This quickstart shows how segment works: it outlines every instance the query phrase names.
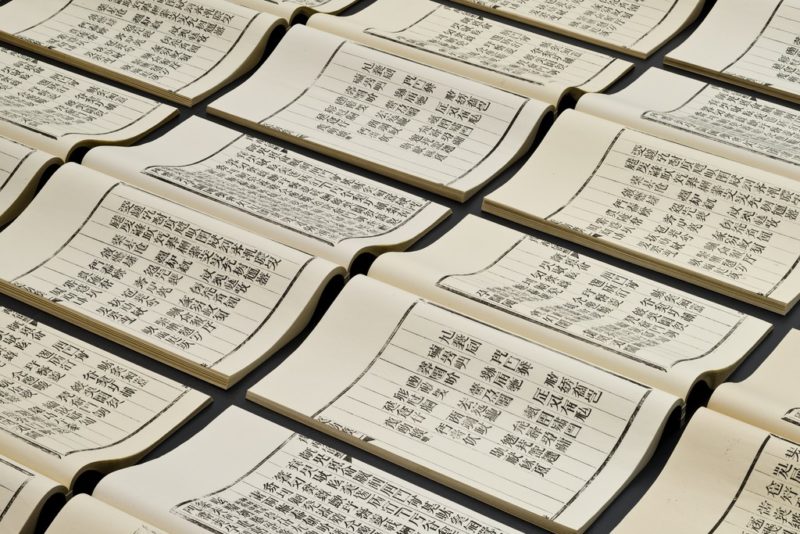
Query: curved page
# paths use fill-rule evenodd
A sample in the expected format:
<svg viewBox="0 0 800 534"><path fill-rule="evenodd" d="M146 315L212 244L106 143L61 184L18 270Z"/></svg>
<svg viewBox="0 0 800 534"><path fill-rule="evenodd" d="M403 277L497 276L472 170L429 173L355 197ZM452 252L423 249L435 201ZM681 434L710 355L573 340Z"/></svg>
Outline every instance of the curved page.
<svg viewBox="0 0 800 534"><path fill-rule="evenodd" d="M800 376L800 360L796 351L800 340L800 331L792 329L776 348L751 376L740 383L727 383L720 386L709 401L709 408L800 443L800 393L795 383L795 377Z"/></svg>
<svg viewBox="0 0 800 534"><path fill-rule="evenodd" d="M286 22L273 16L237 6L223 0L146 0L135 2L124 0L14 0L0 8L0 39L56 59L103 75L175 102L186 105L193 105L255 65L264 49L269 32Z"/></svg>
<svg viewBox="0 0 800 534"><path fill-rule="evenodd" d="M547 241L528 236L471 215L433 244L418 252L385 254L373 264L369 275L460 312L646 384L668 391L684 399L698 380L703 380L713 387L722 382L771 328L768 323L587 257Z"/></svg>
<svg viewBox="0 0 800 534"><path fill-rule="evenodd" d="M800 272L796 269L800 256L800 186L797 181L760 170L578 112L563 113L539 148L512 180L484 199L485 210L767 309L785 315L800 298ZM583 147L578 154L571 148L575 146Z"/></svg>
<svg viewBox="0 0 800 534"><path fill-rule="evenodd" d="M665 62L692 71L717 78L795 102L800 104L800 76L798 72L798 60L797 42L800 37L800 0L718 0L699 28L682 44L666 56Z"/></svg>
<svg viewBox="0 0 800 534"><path fill-rule="evenodd" d="M85 494L81 494L72 498L59 513L47 530L45 534L74 534L95 532L107 534L168 534L154 527L123 512Z"/></svg>
<svg viewBox="0 0 800 534"><path fill-rule="evenodd" d="M247 392L249 398L455 488L524 519L557 531L582 532L645 462L678 399L427 302L415 296L366 277L357 277L349 283L314 332L288 360Z"/></svg>
<svg viewBox="0 0 800 534"><path fill-rule="evenodd" d="M72 164L60 168L27 211L0 235L0 250L16 250L13 260L0 265L0 290L217 385L227 388L299 332L311 316L321 292L332 277L345 271L329 262L250 233L78 165Z"/></svg>
<svg viewBox="0 0 800 534"><path fill-rule="evenodd" d="M174 108L71 72L13 51L0 47L0 135L58 156L65 161L77 146L132 142L165 122L178 111Z"/></svg>
<svg viewBox="0 0 800 534"><path fill-rule="evenodd" d="M230 407L195 436L163 457L106 477L95 490L94 496L174 534L206 534L210 532L232 534L270 534L290 532L343 534L349 532L376 534L380 532L436 532L458 534L520 534L511 529L331 448L235 407Z"/></svg>
<svg viewBox="0 0 800 534"><path fill-rule="evenodd" d="M797 179L800 172L800 138L796 135L800 127L800 111L759 98L656 68L651 68L624 89L611 95L587 95L578 102L577 110L614 121L634 129L790 178Z"/></svg>
<svg viewBox="0 0 800 534"><path fill-rule="evenodd" d="M6 456L70 488L79 474L89 468L105 472L136 460L170 434L210 401L207 396L100 350L14 311L0 307L0 356L4 364L0 369L1 392L0 401L0 448Z"/></svg>
<svg viewBox="0 0 800 534"><path fill-rule="evenodd" d="M299 144L459 201L464 201L516 159L530 146L539 123L550 108L542 102L531 100L363 46L305 26L294 26L263 65L246 82L208 106L209 112L249 127Z"/></svg>
<svg viewBox="0 0 800 534"><path fill-rule="evenodd" d="M703 4L703 0L639 0L634 2L621 0L455 0L461 3L528 24L553 31L641 58L648 57L697 17Z"/></svg>
<svg viewBox="0 0 800 534"><path fill-rule="evenodd" d="M59 159L54 156L31 147L0 136L0 225L4 225L21 212L33 196L37 185L43 173L52 165L60 163Z"/></svg>
<svg viewBox="0 0 800 534"><path fill-rule="evenodd" d="M309 16L314 13L326 13L335 14L355 4L358 0L227 0L229 1L255 10L268 12L294 23L297 16Z"/></svg>
<svg viewBox="0 0 800 534"><path fill-rule="evenodd" d="M711 534L731 534L790 533L800 529L800 481L800 445L707 409L701 409L694 416L660 476L642 499L613 532L617 534L704 532Z"/></svg>
<svg viewBox="0 0 800 534"><path fill-rule="evenodd" d="M33 534L36 530L37 522L40 511L48 499L56 494L65 492L65 488L59 484L35 472L0 455L0 532L23 534Z"/></svg>
<svg viewBox="0 0 800 534"><path fill-rule="evenodd" d="M436 3L429 0L380 0L365 9L346 17L320 15L310 18L308 25L366 45L488 84L524 96L539 99L557 107L565 94L577 96L585 92L601 91L625 74L633 65L628 62L562 42L452 6Z"/></svg>
<svg viewBox="0 0 800 534"><path fill-rule="evenodd" d="M450 214L445 207L284 148L197 117L192 117L153 142L129 148L102 148L93 150L83 159L83 164L174 201L210 214L259 234L348 267L359 254L368 251L376 254L386 250L406 248Z"/></svg>

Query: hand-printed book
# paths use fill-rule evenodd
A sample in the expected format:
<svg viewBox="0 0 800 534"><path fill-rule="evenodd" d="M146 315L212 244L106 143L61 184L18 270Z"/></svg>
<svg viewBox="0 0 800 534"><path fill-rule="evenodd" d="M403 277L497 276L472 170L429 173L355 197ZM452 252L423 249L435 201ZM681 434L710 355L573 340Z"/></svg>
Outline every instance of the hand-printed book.
<svg viewBox="0 0 800 534"><path fill-rule="evenodd" d="M308 323L327 284L336 276L344 277L353 259L364 250L403 249L449 213L446 208L325 165L282 148L195 118L155 142L135 148L92 152L87 161L120 178L115 178L72 162L59 169L25 212L0 234L0 250L15 250L0 266L0 290L12 296L221 387L229 387L293 337Z"/></svg>
<svg viewBox="0 0 800 534"><path fill-rule="evenodd" d="M142 0L134 2L127 0L14 0L0 8L0 39L7 42L128 85L183 105L193 105L255 66L264 51L269 36L275 29L287 25L284 19L221 0Z"/></svg>
<svg viewBox="0 0 800 534"><path fill-rule="evenodd" d="M120 144L132 142L165 122L177 112L174 108L68 71L8 49L0 48L0 226L17 215L29 202L42 175L51 166L68 159L75 149L101 144Z"/></svg>
<svg viewBox="0 0 800 534"><path fill-rule="evenodd" d="M797 178L800 168L799 113L793 109L653 68L626 89L614 95L587 95L581 98L575 111L564 112L531 158L509 182L484 199L484 210L710 289L778 313L787 313L800 297L800 183Z"/></svg>
<svg viewBox="0 0 800 534"><path fill-rule="evenodd" d="M176 449L157 459L121 471L102 480L91 497L84 496L71 500L50 527L46 534L70 534L101 531L106 534L233 534L344 533L377 534L389 533L516 534L520 533L411 483L405 481L317 441L291 431L241 409L232 406L199 433Z"/></svg>
<svg viewBox="0 0 800 534"><path fill-rule="evenodd" d="M707 532L717 534L791 533L800 530L800 396L796 383L800 368L797 352L800 333L793 329L755 373L741 383L723 384L712 397L708 407L695 414L663 471L652 487L616 529L616 533L640 533Z"/></svg>
<svg viewBox="0 0 800 534"><path fill-rule="evenodd" d="M626 73L633 65L629 62L540 35L535 32L479 15L459 7L426 0L379 0L365 9L346 17L319 14L312 17L307 25L391 54L397 55L505 90L557 106L565 99L575 101L582 93L602 91Z"/></svg>
<svg viewBox="0 0 800 534"><path fill-rule="evenodd" d="M266 61L247 81L209 105L208 112L248 127L326 154L413 185L463 202L528 150L541 123L552 111L552 106L542 101L526 98L438 68L437 55L429 56L437 68L399 57L307 26L293 26Z"/></svg>
<svg viewBox="0 0 800 534"><path fill-rule="evenodd" d="M211 401L206 395L144 369L41 323L21 313L0 306L0 532L28 534L34 532L40 512L50 499L63 500L65 494L70 493L79 477L89 470L104 473L132 464Z"/></svg>
<svg viewBox="0 0 800 534"><path fill-rule="evenodd" d="M543 240L470 216L434 244L418 252L385 254L376 261L369 275L352 278L313 332L287 360L247 392L250 399L520 517L556 532L582 532L649 459L666 423L700 380L712 387L720 384L771 328L765 322L624 271Z"/></svg>
<svg viewBox="0 0 800 534"><path fill-rule="evenodd" d="M800 73L798 69L798 42L800 38L800 0L718 0L702 23L687 40L666 56L665 62L684 69L730 82L800 104Z"/></svg>

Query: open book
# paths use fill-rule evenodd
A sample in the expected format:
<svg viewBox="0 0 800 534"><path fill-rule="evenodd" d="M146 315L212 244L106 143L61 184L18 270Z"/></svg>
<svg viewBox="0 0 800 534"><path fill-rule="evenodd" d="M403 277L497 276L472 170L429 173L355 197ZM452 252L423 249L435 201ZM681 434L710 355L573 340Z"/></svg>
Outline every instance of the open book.
<svg viewBox="0 0 800 534"><path fill-rule="evenodd" d="M221 387L229 387L293 337L307 324L324 289L334 277L347 275L346 269L361 251L406 247L447 215L447 208L346 173L201 119L193 119L152 143L119 151L93 150L86 159L110 172L118 172L119 179L73 163L59 169L25 212L0 235L0 249L17 252L0 266L1 291ZM220 189L220 175L225 175L231 186ZM241 227L252 226L261 236ZM359 216L341 212L353 209ZM304 217L316 212L321 218Z"/></svg>
<svg viewBox="0 0 800 534"><path fill-rule="evenodd" d="M349 268L361 254L377 255L385 251L405 249L449 215L449 208L305 156L297 152L197 117L192 117L154 141L133 147L102 147L91 150L83 160L84 165L121 179L128 183L229 222L253 232Z"/></svg>
<svg viewBox="0 0 800 534"><path fill-rule="evenodd" d="M262 66L244 83L209 105L208 112L246 126L307 147L385 175L460 201L467 199L529 148L540 123L552 111L552 107L542 102L521 97L484 84L373 49L324 32L303 26L293 26Z"/></svg>
<svg viewBox="0 0 800 534"><path fill-rule="evenodd" d="M666 56L665 62L694 72L728 81L746 87L795 102L800 104L800 75L798 71L797 41L800 36L800 0L717 0L711 11L697 30L682 44Z"/></svg>
<svg viewBox="0 0 800 534"><path fill-rule="evenodd" d="M462 4L609 48L640 58L646 58L678 33L698 16L704 0L474 0L455 0Z"/></svg>
<svg viewBox="0 0 800 534"><path fill-rule="evenodd" d="M334 14L339 12L356 3L358 0L226 0L255 10L268 12L283 18L291 23L300 22L302 18L306 18L314 13L319 13Z"/></svg>
<svg viewBox="0 0 800 534"><path fill-rule="evenodd" d="M586 95L575 110L563 113L531 158L509 182L484 199L484 210L779 313L787 313L800 297L800 272L796 267L800 258L800 184L797 180L800 147L793 139L799 119L795 111L652 69L629 88L613 96Z"/></svg>
<svg viewBox="0 0 800 534"><path fill-rule="evenodd" d="M616 529L617 533L641 533L706 532L718 534L735 533L753 534L772 533L789 534L800 530L800 397L796 384L800 369L797 353L800 332L793 330L752 376L739 384L725 384L712 396L708 409L702 409L695 414L663 471L652 487Z"/></svg>
<svg viewBox="0 0 800 534"><path fill-rule="evenodd" d="M193 105L253 67L261 57L270 34L275 28L286 24L285 20L221 0L145 0L134 2L123 0L14 0L0 8L0 39L13 44L110 78L183 105Z"/></svg>
<svg viewBox="0 0 800 534"><path fill-rule="evenodd" d="M555 531L582 532L648 460L668 419L699 379L713 386L722 381L769 328L767 324L475 217L469 217L433 245L419 252L385 255L377 260L369 275L352 279L305 342L282 364L248 391L249 399L443 483L529 521Z"/></svg>
<svg viewBox="0 0 800 534"><path fill-rule="evenodd" d="M283 534L293 532L342 534L348 532L368 534L418 532L496 534L520 534L514 530L345 454L238 408L233 407L226 410L203 430L178 448L159 458L106 477L99 484L91 497L83 496L70 501L48 530L46 534L70 534L101 531L107 534L135 534L168 532L172 534L204 534L222 532L230 534Z"/></svg>
<svg viewBox="0 0 800 534"><path fill-rule="evenodd" d="M40 511L51 498L61 498L72 489L79 476L88 471L106 472L133 463L206 405L211 400L205 395L132 364L40 323L20 313L0 307L0 466L0 533L27 533L33 531Z"/></svg>
<svg viewBox="0 0 800 534"><path fill-rule="evenodd" d="M7 49L0 48L0 169L0 226L17 215L30 200L41 177L50 166L70 157L75 149L103 143L125 143L137 139L166 121L177 112L174 108L81 76Z"/></svg>
<svg viewBox="0 0 800 534"><path fill-rule="evenodd" d="M633 65L629 62L553 39L455 7L426 0L379 0L365 9L345 18L322 14L313 16L307 25L369 46L488 84L524 96L537 99L559 107L563 99L573 102L583 93L602 91L626 73Z"/></svg>

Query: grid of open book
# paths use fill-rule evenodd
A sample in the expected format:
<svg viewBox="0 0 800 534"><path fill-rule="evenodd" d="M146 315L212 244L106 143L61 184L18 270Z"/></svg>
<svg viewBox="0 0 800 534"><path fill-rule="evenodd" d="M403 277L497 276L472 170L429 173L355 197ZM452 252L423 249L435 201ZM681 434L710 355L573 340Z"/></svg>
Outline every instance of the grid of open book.
<svg viewBox="0 0 800 534"><path fill-rule="evenodd" d="M800 533L800 361L796 353L800 280L800 0L39 0L0 0L0 533L212 534L509 534L521 532Z"/></svg>

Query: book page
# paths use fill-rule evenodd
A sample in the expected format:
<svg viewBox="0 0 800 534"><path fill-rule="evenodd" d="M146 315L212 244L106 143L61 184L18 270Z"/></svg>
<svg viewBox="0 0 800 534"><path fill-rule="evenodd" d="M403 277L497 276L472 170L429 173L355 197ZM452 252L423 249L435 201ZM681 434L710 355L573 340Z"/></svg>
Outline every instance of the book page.
<svg viewBox="0 0 800 534"><path fill-rule="evenodd" d="M372 265L369 275L470 316L630 378L685 398L698 379L713 387L720 383L759 342L771 327L765 322L582 255L547 241L523 234L474 216L469 216L438 241L419 252L385 254Z"/></svg>
<svg viewBox="0 0 800 534"><path fill-rule="evenodd" d="M53 154L65 161L76 147L91 144L132 142L165 122L178 111L174 108L71 72L5 48L0 47L0 135Z"/></svg>
<svg viewBox="0 0 800 534"><path fill-rule="evenodd" d="M800 30L800 0L719 0L695 32L682 44L667 55L665 61L670 64L780 97L796 103L800 102L800 75L797 68L800 60L796 46Z"/></svg>
<svg viewBox="0 0 800 534"><path fill-rule="evenodd" d="M86 494L81 494L72 498L58 514L47 530L45 534L74 534L95 532L107 534L167 534L167 533L98 500Z"/></svg>
<svg viewBox="0 0 800 534"><path fill-rule="evenodd" d="M417 61L509 91L558 106L563 96L570 93L575 97L585 92L602 91L626 73L633 66L629 62L552 39L456 7L425 0L381 0L348 17L321 15L310 18L308 25L378 49Z"/></svg>
<svg viewBox="0 0 800 534"><path fill-rule="evenodd" d="M800 170L800 139L796 134L800 126L800 113L792 108L657 68L650 68L633 83L617 93L606 95L595 94L582 97L576 109L664 139L683 144L764 170L796 179Z"/></svg>
<svg viewBox="0 0 800 534"><path fill-rule="evenodd" d="M210 214L251 231L348 267L360 253L405 248L450 214L447 208L416 196L313 159L265 140L250 136L197 117L192 117L153 142L129 148L101 148L92 150L83 160L83 164L174 201Z"/></svg>
<svg viewBox="0 0 800 534"><path fill-rule="evenodd" d="M800 186L797 181L727 160L680 144L667 141L579 112L563 113L539 148L512 180L484 199L485 210L770 310L785 315L800 296L800 272L795 268L800 258ZM572 148L582 146L577 154Z"/></svg>
<svg viewBox="0 0 800 534"><path fill-rule="evenodd" d="M0 454L0 533L34 534L39 516L42 508L49 499L65 492L65 488L59 484L5 457Z"/></svg>
<svg viewBox="0 0 800 534"><path fill-rule="evenodd" d="M52 165L60 163L59 158L31 147L4 137L0 135L0 226L7 223L19 214L33 196L42 174Z"/></svg>
<svg viewBox="0 0 800 534"><path fill-rule="evenodd" d="M666 466L651 488L615 530L615 534L706 532L713 534L753 534L798 532L800 523L800 445L713 411L701 408L693 417Z"/></svg>
<svg viewBox="0 0 800 534"><path fill-rule="evenodd" d="M541 102L528 99L363 46L306 26L293 26L263 65L243 84L209 105L209 112L265 133L276 136L462 202L497 175L530 146L539 123L550 107Z"/></svg>
<svg viewBox="0 0 800 534"><path fill-rule="evenodd" d="M248 398L350 442L522 518L557 531L582 532L646 461L666 420L679 401L673 397L458 314L373 279L360 276L350 281L315 330L284 363L248 391Z"/></svg>
<svg viewBox="0 0 800 534"><path fill-rule="evenodd" d="M222 0L185 0L178 3L171 0L143 0L136 2L125 0L14 0L0 8L0 39L81 68L89 70L181 104L193 105L256 64L264 49L269 32L286 22L274 16L244 8Z"/></svg>
<svg viewBox="0 0 800 534"><path fill-rule="evenodd" d="M61 168L23 214L0 235L0 250L17 250L14 260L0 265L0 290L221 387L229 387L295 335L310 318L322 290L332 277L345 271L334 264L245 231L83 167L71 163Z"/></svg>
<svg viewBox="0 0 800 534"><path fill-rule="evenodd" d="M514 530L331 448L236 407L230 407L203 430L171 452L157 459L116 473L102 480L94 493L95 497L172 533L191 534L225 533L230 534L271 534L297 532L312 534L328 534L396 532L436 532L458 534L520 534Z"/></svg>
<svg viewBox="0 0 800 534"><path fill-rule="evenodd" d="M751 376L739 383L725 383L714 394L709 403L709 408L800 443L800 394L795 383L795 377L800 376L800 360L797 354L797 348L800 341L800 330L791 330L775 349Z"/></svg>
<svg viewBox="0 0 800 534"><path fill-rule="evenodd" d="M528 24L553 31L644 59L654 52L697 17L703 4L702 0L639 0L634 2L622 0L456 0L460 3Z"/></svg>
<svg viewBox="0 0 800 534"><path fill-rule="evenodd" d="M0 307L0 385L0 449L5 455L69 488L80 473L89 468L105 472L135 460L180 426L210 401L206 395L139 367L14 311Z"/></svg>

